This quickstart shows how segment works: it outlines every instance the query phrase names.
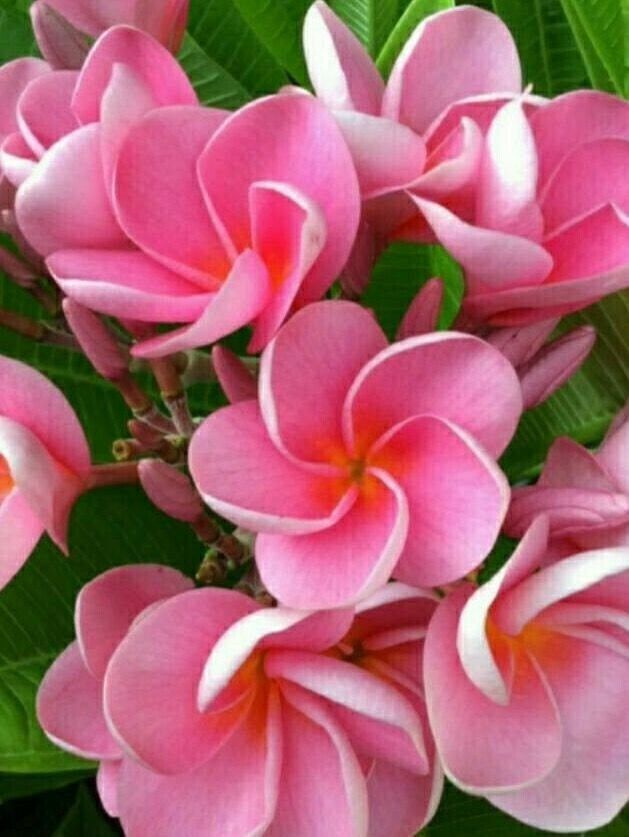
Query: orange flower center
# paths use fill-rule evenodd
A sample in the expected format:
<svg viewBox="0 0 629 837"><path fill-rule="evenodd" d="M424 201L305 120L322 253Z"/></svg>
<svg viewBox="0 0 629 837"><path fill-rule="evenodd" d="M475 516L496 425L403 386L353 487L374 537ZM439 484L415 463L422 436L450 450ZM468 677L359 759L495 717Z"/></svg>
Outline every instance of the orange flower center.
<svg viewBox="0 0 629 837"><path fill-rule="evenodd" d="M14 482L7 464L5 458L0 455L0 501L6 497L10 493L14 486Z"/></svg>

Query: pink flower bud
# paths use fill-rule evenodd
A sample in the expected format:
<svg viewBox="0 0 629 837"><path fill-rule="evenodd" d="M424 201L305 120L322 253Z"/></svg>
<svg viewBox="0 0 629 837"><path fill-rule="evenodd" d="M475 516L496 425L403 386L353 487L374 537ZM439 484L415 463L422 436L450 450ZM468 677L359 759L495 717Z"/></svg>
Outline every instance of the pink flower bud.
<svg viewBox="0 0 629 837"><path fill-rule="evenodd" d="M144 459L139 463L138 470L140 481L148 497L159 509L171 517L184 522L191 523L198 519L203 512L202 503L191 482L187 476L175 468L159 460Z"/></svg>
<svg viewBox="0 0 629 837"><path fill-rule="evenodd" d="M596 339L596 332L591 326L585 326L574 330L540 349L532 359L517 369L521 381L525 409L530 409L542 403L569 379L579 368L591 350Z"/></svg>
<svg viewBox="0 0 629 837"><path fill-rule="evenodd" d="M527 362L539 351L558 323L560 318L554 318L523 327L510 327L497 329L487 336L487 341L496 348L516 367Z"/></svg>
<svg viewBox="0 0 629 837"><path fill-rule="evenodd" d="M30 14L33 28L37 42L43 56L54 69L80 69L89 50L90 44L88 38L78 30L61 15L42 0L38 0L30 7Z"/></svg>
<svg viewBox="0 0 629 837"><path fill-rule="evenodd" d="M115 380L122 376L128 369L128 362L123 352L108 329L100 318L91 311L70 298L66 298L63 302L63 309L68 323L85 354L100 375L109 380Z"/></svg>
<svg viewBox="0 0 629 837"><path fill-rule="evenodd" d="M226 396L231 403L257 398L257 384L251 373L244 363L229 349L217 344L212 351L212 361L217 378Z"/></svg>
<svg viewBox="0 0 629 837"><path fill-rule="evenodd" d="M441 278L431 278L419 291L411 303L398 329L396 336L398 340L431 332L436 330L443 297L443 284Z"/></svg>

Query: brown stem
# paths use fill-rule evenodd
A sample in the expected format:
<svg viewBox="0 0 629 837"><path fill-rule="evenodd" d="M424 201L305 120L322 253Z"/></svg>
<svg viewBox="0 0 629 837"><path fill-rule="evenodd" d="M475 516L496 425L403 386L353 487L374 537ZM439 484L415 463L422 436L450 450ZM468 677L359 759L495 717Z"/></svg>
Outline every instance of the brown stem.
<svg viewBox="0 0 629 837"><path fill-rule="evenodd" d="M42 340L45 334L46 330L43 324L24 316L8 310L0 309L0 325L28 338L38 341Z"/></svg>
<svg viewBox="0 0 629 837"><path fill-rule="evenodd" d="M92 468L88 482L88 487L93 488L105 486L127 484L134 484L138 482L138 475L137 462L118 462L92 466Z"/></svg>
<svg viewBox="0 0 629 837"><path fill-rule="evenodd" d="M162 398L169 410L178 433L185 437L190 437L194 431L194 424L191 417L185 392L175 357L153 358L149 363L159 387Z"/></svg>

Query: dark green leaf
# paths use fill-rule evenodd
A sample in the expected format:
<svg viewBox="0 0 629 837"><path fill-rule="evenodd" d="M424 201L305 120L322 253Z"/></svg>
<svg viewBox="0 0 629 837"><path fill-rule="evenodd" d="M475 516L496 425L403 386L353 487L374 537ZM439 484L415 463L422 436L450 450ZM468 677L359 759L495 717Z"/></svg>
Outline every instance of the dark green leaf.
<svg viewBox="0 0 629 837"><path fill-rule="evenodd" d="M79 788L74 803L60 824L55 830L51 837L113 837L122 832L117 822L107 817L93 791L88 790L87 785L83 784Z"/></svg>
<svg viewBox="0 0 629 837"><path fill-rule="evenodd" d="M36 46L29 18L27 14L13 7L9 2L4 8L0 6L0 64L28 55L36 54Z"/></svg>
<svg viewBox="0 0 629 837"><path fill-rule="evenodd" d="M10 800L31 796L80 782L94 773L90 770L81 770L76 772L66 771L61 773L26 775L22 775L14 773L0 774L0 803L5 803Z"/></svg>
<svg viewBox="0 0 629 837"><path fill-rule="evenodd" d="M414 30L427 16L454 6L454 0L412 0L407 7L390 34L377 59L377 65L384 77L388 77L398 55Z"/></svg>
<svg viewBox="0 0 629 837"><path fill-rule="evenodd" d="M0 805L0 834L10 837L51 837L57 827L62 821L73 804L76 797L76 791L74 787L68 786L30 798L19 799Z"/></svg>

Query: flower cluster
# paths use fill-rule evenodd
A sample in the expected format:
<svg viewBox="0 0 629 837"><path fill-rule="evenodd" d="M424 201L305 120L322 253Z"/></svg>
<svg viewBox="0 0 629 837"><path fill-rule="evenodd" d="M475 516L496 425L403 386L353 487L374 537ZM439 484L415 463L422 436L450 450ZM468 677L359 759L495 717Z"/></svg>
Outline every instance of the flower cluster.
<svg viewBox="0 0 629 837"><path fill-rule="evenodd" d="M322 0L313 3L304 21L304 49L313 92L289 86L231 112L204 106L175 56L186 28L186 0L36 0L30 12L43 58L20 58L0 68L0 224L18 249L0 253L3 272L38 295L46 275L62 326L53 336L83 351L99 374L116 386L131 410L130 438L116 442L119 464L92 465L87 441L71 406L47 378L17 360L0 357L0 587L10 583L45 531L65 550L69 515L79 494L100 485L138 480L156 507L191 526L208 551L194 583L173 568L149 564L116 567L87 583L75 603L76 639L46 673L38 694L38 719L52 742L99 764L98 789L103 805L130 837L216 837L264 834L280 837L411 837L432 818L447 779L531 826L562 832L595 828L612 819L629 799L629 417L621 412L595 454L568 439L556 439L538 483L512 489L498 463L525 410L543 402L577 370L595 342L586 326L547 342L561 318L629 285L629 104L608 94L580 90L549 101L524 89L515 42L499 17L464 5L425 18L401 50L386 84L358 40ZM383 249L396 240L441 244L462 267L466 289L454 331L436 330L444 285L434 278L416 295L391 345L374 316L358 300ZM185 385L208 375L218 380L229 404L206 416L190 415ZM489 580L480 571L501 532L520 541L509 559ZM139 364L154 375L169 413L160 411L134 374ZM219 341L246 327L249 357L239 357Z"/></svg>

